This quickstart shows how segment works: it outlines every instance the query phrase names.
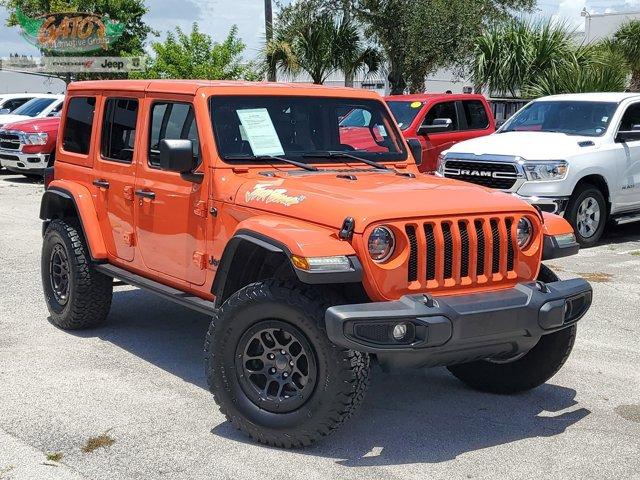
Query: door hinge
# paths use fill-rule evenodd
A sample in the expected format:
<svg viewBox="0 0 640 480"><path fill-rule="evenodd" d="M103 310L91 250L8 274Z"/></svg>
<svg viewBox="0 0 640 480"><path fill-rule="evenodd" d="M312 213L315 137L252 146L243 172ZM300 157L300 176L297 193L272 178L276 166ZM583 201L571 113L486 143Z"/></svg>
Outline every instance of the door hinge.
<svg viewBox="0 0 640 480"><path fill-rule="evenodd" d="M203 200L199 200L201 201L196 202L194 209L194 214L200 217L206 218L207 214L207 202Z"/></svg>
<svg viewBox="0 0 640 480"><path fill-rule="evenodd" d="M205 269L207 265L207 256L206 254L202 252L196 251L193 255L193 261L197 268L201 270Z"/></svg>
<svg viewBox="0 0 640 480"><path fill-rule="evenodd" d="M133 232L125 232L123 235L123 239L126 246L133 247L135 244L135 236Z"/></svg>

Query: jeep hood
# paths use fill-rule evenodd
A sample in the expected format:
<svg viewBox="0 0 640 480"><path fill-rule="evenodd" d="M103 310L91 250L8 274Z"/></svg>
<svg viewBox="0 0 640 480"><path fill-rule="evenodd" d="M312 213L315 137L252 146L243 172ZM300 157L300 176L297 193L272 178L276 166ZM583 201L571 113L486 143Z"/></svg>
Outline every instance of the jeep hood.
<svg viewBox="0 0 640 480"><path fill-rule="evenodd" d="M418 174L416 178L409 178L388 172L350 172L356 179L339 178L336 171L315 172L288 174L284 173L272 178L256 175L241 185L235 197L235 204L283 215L339 229L346 217L353 217L356 222L356 232L360 233L370 224L389 220L473 214L524 211L535 211L530 205L509 194L454 180Z"/></svg>
<svg viewBox="0 0 640 480"><path fill-rule="evenodd" d="M476 155L495 155L516 156L528 160L553 160L566 159L577 154L584 153L598 148L602 141L601 137L578 136L552 132L507 132L505 133L498 133L461 142L451 147L447 153L470 153Z"/></svg>

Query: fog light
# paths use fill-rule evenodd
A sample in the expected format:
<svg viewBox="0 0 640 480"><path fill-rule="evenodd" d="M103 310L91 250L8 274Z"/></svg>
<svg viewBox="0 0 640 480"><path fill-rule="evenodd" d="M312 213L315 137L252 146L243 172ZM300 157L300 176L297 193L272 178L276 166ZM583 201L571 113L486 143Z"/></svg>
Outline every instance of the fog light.
<svg viewBox="0 0 640 480"><path fill-rule="evenodd" d="M392 333L393 337L396 341L400 341L404 339L407 333L407 325L403 323L394 326Z"/></svg>

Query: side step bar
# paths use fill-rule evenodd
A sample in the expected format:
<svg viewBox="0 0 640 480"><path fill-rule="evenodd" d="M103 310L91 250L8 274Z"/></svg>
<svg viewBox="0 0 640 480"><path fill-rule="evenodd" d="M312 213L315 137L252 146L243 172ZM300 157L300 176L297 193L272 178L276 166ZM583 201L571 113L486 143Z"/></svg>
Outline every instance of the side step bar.
<svg viewBox="0 0 640 480"><path fill-rule="evenodd" d="M621 225L635 222L640 221L640 212L635 212L637 213L627 214L612 218L616 225Z"/></svg>
<svg viewBox="0 0 640 480"><path fill-rule="evenodd" d="M108 264L95 264L94 268L104 274L119 280L123 282L149 291L162 297L181 305L204 314L212 315L215 309L213 302L162 284L115 266Z"/></svg>

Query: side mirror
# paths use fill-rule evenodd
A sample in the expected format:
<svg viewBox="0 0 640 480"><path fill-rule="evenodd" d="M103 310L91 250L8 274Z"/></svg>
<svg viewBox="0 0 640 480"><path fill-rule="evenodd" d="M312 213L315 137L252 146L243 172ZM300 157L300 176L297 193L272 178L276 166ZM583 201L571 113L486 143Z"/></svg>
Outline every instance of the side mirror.
<svg viewBox="0 0 640 480"><path fill-rule="evenodd" d="M616 142L621 143L632 141L640 141L640 129L635 130L623 131L618 131L615 140Z"/></svg>
<svg viewBox="0 0 640 480"><path fill-rule="evenodd" d="M11 110L7 108L4 108L0 109L0 115L3 115L8 114L12 111Z"/></svg>
<svg viewBox="0 0 640 480"><path fill-rule="evenodd" d="M193 152L193 144L191 140L183 139L164 139L160 141L159 148L160 153L159 158L160 167L164 170L182 173L186 173L190 172L196 167L196 163Z"/></svg>
<svg viewBox="0 0 640 480"><path fill-rule="evenodd" d="M451 129L453 124L452 120L449 118L436 118L431 125L421 125L418 129L417 133L420 135L427 135L429 134L445 132Z"/></svg>
<svg viewBox="0 0 640 480"><path fill-rule="evenodd" d="M415 162L418 166L422 164L422 145L418 139L412 138L407 140L408 145L410 149L411 153L414 158Z"/></svg>

